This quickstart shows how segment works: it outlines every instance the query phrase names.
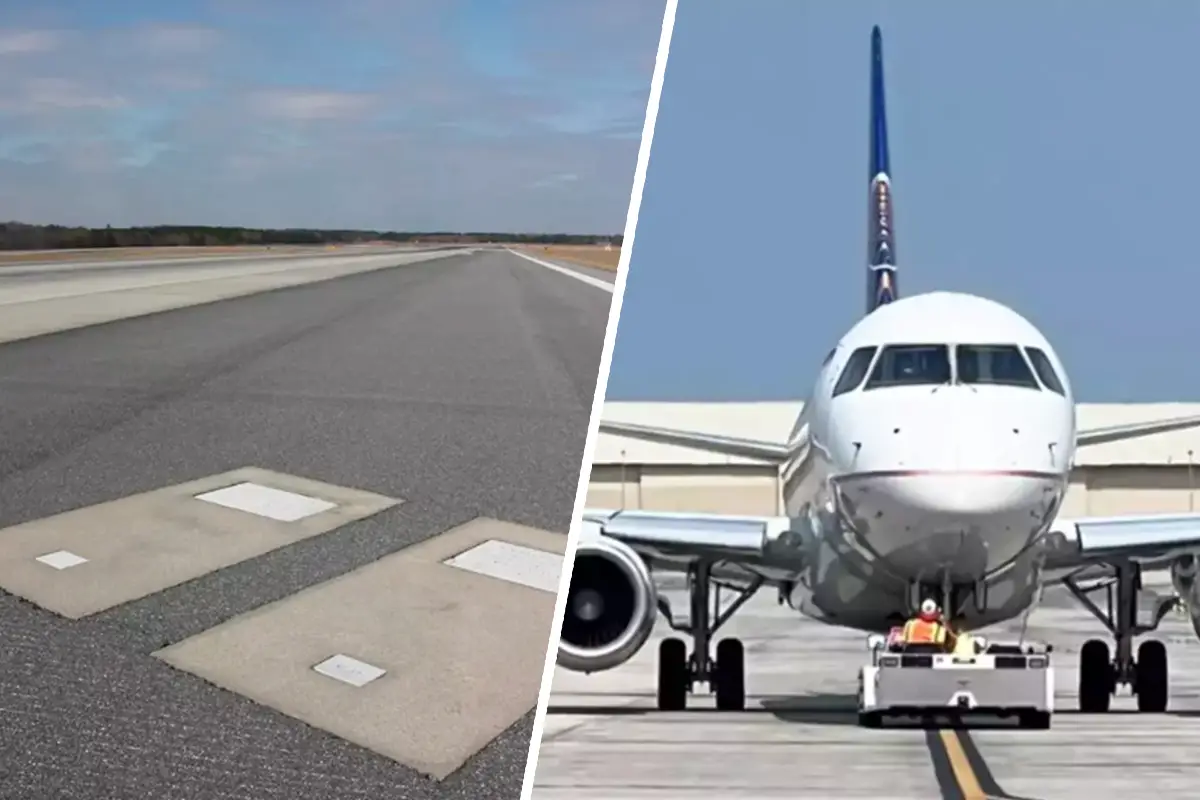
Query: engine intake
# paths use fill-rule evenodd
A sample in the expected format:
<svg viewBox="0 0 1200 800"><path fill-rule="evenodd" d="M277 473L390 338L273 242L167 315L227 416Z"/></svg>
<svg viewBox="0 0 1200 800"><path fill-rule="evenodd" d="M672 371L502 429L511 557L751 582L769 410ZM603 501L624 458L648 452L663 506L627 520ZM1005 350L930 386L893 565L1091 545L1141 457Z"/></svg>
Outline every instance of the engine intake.
<svg viewBox="0 0 1200 800"><path fill-rule="evenodd" d="M622 542L603 536L597 539L580 543L577 549L564 614L557 663L568 669L589 673L613 668L624 663L641 649L653 628L657 607L657 593L649 569L638 554Z"/></svg>

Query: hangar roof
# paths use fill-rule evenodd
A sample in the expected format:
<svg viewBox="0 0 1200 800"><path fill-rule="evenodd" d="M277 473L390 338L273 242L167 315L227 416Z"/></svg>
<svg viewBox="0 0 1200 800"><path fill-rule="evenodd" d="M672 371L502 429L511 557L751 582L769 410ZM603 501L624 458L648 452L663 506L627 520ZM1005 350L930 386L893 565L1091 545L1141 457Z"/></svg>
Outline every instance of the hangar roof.
<svg viewBox="0 0 1200 800"><path fill-rule="evenodd" d="M605 404L603 418L607 420L783 443L803 405L801 401L721 403L697 403L675 402L610 402ZM1200 426L1189 429L1152 435L1084 448L1078 452L1077 463L1082 466L1141 465L1200 464ZM764 463L753 459L710 452L703 449L663 444L600 432L596 447L594 464L727 465ZM1090 404L1077 404L1078 427L1082 430L1187 416L1200 416L1200 403Z"/></svg>

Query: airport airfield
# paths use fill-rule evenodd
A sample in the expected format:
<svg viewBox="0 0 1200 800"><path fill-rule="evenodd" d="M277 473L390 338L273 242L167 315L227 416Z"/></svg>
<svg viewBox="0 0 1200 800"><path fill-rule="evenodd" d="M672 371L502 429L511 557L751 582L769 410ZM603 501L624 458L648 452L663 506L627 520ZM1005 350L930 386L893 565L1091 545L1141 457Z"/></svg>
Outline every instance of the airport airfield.
<svg viewBox="0 0 1200 800"><path fill-rule="evenodd" d="M857 671L866 658L865 635L806 620L764 591L747 604L717 635L738 635L746 644L748 709L742 713L716 713L708 695L693 696L685 713L659 713L655 708L656 642L668 633L661 623L643 649L626 665L589 676L556 669L535 783L534 800L664 800L680 798L1035 798L1053 800L1139 797L1182 798L1195 796L1194 741L1200 738L1200 643L1185 616L1171 614L1153 636L1166 642L1171 660L1171 700L1167 714L1136 714L1132 698L1120 695L1108 715L1083 715L1075 712L1078 651L1085 639L1106 636L1102 626L1062 589L1051 589L1029 618L1025 636L1055 645L1056 714L1050 731L1021 731L1006 723L963 730L927 730L897 725L874 731L857 728L855 710ZM767 514L778 513L778 484L774 469L743 459L601 433L589 489L588 506ZM1107 513L1190 510L1196 507L1193 453L1200 452L1200 434L1185 430L1081 450L1064 513ZM799 403L613 403L605 407L605 419L763 439L783 438L799 409ZM1195 404L1084 405L1079 408L1080 425L1089 427L1200 413ZM683 601L682 582L667 577L659 584L676 607ZM1020 636L1021 619L984 633ZM1166 574L1148 574L1146 585L1170 592Z"/></svg>
<svg viewBox="0 0 1200 800"><path fill-rule="evenodd" d="M612 291L585 268L535 263L497 247L344 247L196 253L10 255L0 266L0 567L0 769L3 797L312 799L519 797L532 722Z"/></svg>
<svg viewBox="0 0 1200 800"><path fill-rule="evenodd" d="M1149 797L1186 798L1195 796L1194 743L1200 735L1200 646L1185 619L1169 616L1157 634L1167 643L1172 662L1171 708L1165 715L1138 715L1130 697L1118 697L1108 715L1086 716L1075 713L1078 647L1103 629L1064 592L1052 589L1031 619L1027 636L1055 643L1057 711L1050 731L1018 731L1010 723L960 730L929 730L897 724L873 731L857 727L855 709L856 671L866 657L865 635L805 620L764 591L741 610L721 633L740 636L746 645L747 711L739 713L717 713L708 695L693 696L685 713L662 713L655 709L654 686L657 642L665 633L662 625L632 661L613 670L588 676L556 669L536 775L534 800L700 800L768 798L884 798L888 800L928 800L932 798L1022 798L1048 800ZM683 601L682 591L665 590L672 603ZM1019 635L1019 624L1008 626L1007 637Z"/></svg>

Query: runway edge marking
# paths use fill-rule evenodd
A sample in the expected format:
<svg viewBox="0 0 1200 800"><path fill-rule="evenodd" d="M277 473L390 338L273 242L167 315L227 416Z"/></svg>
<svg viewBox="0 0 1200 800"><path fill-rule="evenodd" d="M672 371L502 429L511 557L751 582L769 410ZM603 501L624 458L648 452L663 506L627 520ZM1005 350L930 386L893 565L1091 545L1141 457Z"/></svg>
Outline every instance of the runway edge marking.
<svg viewBox="0 0 1200 800"><path fill-rule="evenodd" d="M505 251L553 271L563 274L585 283L602 289L610 293L615 292L615 285L611 283L581 273L534 257L518 251L509 249Z"/></svg>

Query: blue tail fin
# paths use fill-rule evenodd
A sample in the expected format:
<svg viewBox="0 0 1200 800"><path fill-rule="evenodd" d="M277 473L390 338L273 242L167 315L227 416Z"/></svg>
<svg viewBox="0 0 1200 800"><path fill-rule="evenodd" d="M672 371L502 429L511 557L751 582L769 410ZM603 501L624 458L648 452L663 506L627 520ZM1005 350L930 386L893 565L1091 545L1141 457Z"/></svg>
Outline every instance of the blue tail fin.
<svg viewBox="0 0 1200 800"><path fill-rule="evenodd" d="M880 28L876 25L872 32L870 119L870 170L869 179L870 193L868 219L868 286L867 313L895 300L898 295L897 289L892 195L888 146L883 69L882 38Z"/></svg>

